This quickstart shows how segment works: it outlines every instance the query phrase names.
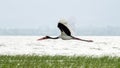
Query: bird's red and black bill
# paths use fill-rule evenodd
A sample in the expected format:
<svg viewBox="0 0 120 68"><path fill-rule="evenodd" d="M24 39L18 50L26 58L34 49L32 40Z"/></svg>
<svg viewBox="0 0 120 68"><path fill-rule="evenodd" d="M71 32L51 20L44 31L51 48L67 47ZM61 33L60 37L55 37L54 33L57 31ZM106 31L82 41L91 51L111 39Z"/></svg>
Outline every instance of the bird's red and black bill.
<svg viewBox="0 0 120 68"><path fill-rule="evenodd" d="M40 41L38 40L43 40L47 39L47 37L43 37L36 40Z"/></svg>

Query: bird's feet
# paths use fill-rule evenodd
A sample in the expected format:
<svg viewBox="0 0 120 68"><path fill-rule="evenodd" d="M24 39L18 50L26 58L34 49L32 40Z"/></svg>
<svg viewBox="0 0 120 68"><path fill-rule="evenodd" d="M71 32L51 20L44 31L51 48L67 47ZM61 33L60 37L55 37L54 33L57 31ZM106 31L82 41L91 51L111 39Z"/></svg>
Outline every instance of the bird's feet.
<svg viewBox="0 0 120 68"><path fill-rule="evenodd" d="M86 42L93 42L93 40L86 40Z"/></svg>

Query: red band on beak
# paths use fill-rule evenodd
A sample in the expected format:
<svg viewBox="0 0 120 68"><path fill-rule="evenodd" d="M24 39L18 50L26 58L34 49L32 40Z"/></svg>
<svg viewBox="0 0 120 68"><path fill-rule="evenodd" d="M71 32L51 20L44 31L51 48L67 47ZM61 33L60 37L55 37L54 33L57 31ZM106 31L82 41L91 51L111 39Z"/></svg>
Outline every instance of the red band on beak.
<svg viewBox="0 0 120 68"><path fill-rule="evenodd" d="M46 39L48 38L44 37L36 40L39 40L37 41Z"/></svg>

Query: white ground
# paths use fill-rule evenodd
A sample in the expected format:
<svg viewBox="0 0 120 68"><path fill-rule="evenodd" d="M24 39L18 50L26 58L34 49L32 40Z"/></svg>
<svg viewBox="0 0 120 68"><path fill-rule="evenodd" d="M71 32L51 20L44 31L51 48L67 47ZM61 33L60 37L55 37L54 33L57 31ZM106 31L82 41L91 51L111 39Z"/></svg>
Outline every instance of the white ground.
<svg viewBox="0 0 120 68"><path fill-rule="evenodd" d="M90 43L81 41L73 40L60 40L62 39L55 40L51 40L50 39L48 40L38 41L36 40L41 37L36 36L0 36L0 55L62 55L69 56L73 55L80 56L82 55L87 56L105 56L103 55L108 56L119 56L120 58L120 36L80 36L80 38L85 39L91 39L95 42Z"/></svg>

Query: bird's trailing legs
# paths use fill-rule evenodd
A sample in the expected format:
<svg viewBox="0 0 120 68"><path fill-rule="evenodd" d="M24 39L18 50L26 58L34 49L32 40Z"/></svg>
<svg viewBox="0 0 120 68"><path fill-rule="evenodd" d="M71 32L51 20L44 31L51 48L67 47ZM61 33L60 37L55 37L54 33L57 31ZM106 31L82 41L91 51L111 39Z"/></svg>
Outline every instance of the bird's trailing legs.
<svg viewBox="0 0 120 68"><path fill-rule="evenodd" d="M77 40L88 42L93 42L93 40L88 40L77 38L72 36L72 39Z"/></svg>

